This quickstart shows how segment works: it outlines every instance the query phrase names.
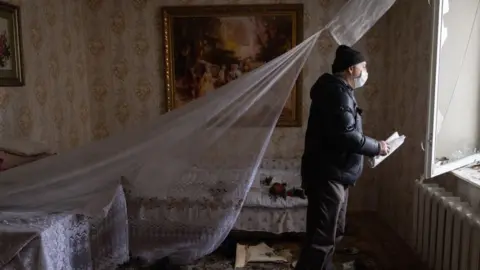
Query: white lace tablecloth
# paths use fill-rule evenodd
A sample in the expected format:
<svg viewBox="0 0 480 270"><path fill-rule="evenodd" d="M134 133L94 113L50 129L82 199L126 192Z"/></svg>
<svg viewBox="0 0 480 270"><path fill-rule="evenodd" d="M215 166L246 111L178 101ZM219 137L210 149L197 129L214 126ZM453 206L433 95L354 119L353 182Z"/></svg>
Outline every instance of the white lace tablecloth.
<svg viewBox="0 0 480 270"><path fill-rule="evenodd" d="M7 270L29 269L34 270L48 270L59 269L66 270L73 269L77 270L90 269L115 269L117 265L129 260L127 211L123 189L119 186L106 217L88 218L82 215L66 214L50 215L43 217L25 219L3 220L0 224L0 268Z"/></svg>

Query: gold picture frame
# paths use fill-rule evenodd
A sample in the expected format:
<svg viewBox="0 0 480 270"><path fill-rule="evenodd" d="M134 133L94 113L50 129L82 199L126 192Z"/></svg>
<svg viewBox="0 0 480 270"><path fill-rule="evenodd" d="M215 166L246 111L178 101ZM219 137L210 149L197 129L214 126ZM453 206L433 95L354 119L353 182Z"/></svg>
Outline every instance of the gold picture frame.
<svg viewBox="0 0 480 270"><path fill-rule="evenodd" d="M177 108L228 82L284 53L295 46L303 40L303 4L276 4L274 5L235 5L162 7L161 12L162 16L166 105L167 111ZM284 127L298 127L302 125L302 75L300 74L280 118L277 126ZM248 39L250 43L246 45L244 37L251 36L250 32L255 31L255 41ZM256 50L248 50L251 46L254 41Z"/></svg>
<svg viewBox="0 0 480 270"><path fill-rule="evenodd" d="M25 85L23 65L22 39L21 36L20 8L16 6L2 2L0 2L0 86L21 86Z"/></svg>

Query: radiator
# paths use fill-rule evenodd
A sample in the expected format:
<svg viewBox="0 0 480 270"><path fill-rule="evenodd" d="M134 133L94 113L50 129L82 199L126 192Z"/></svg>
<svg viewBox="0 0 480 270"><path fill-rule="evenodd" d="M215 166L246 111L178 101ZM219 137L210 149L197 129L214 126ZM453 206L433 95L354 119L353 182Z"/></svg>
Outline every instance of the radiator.
<svg viewBox="0 0 480 270"><path fill-rule="evenodd" d="M416 181L415 185L414 200L413 227L413 247L424 263L428 265L431 270L480 270L480 216L472 211L469 205L437 185L433 184L428 184Z"/></svg>

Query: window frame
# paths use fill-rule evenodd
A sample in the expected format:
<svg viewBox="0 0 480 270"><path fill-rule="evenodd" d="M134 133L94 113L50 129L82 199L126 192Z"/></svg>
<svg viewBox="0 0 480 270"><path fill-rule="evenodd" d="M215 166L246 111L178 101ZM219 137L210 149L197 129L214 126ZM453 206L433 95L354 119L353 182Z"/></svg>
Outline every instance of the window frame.
<svg viewBox="0 0 480 270"><path fill-rule="evenodd" d="M436 135L438 102L438 80L439 67L441 40L442 22L444 0L431 0L433 14L432 27L431 62L430 67L429 90L428 118L427 125L427 131L425 141L425 155L424 178L429 179L475 163L480 162L480 152L439 166L435 165L436 162L435 155Z"/></svg>

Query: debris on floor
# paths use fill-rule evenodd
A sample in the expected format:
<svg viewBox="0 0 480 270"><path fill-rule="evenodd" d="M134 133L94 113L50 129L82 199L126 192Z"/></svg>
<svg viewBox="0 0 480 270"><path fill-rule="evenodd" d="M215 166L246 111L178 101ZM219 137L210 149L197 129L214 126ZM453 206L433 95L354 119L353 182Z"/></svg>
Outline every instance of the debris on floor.
<svg viewBox="0 0 480 270"><path fill-rule="evenodd" d="M336 270L424 270L429 268L420 262L409 246L388 227L384 225L374 214L363 213L349 216L350 224L347 228L347 234L336 249L334 260ZM234 268L236 259L237 246L257 246L262 243L268 247L261 245L259 250L269 251L273 250L274 255L288 260L284 263L278 262L254 262L244 259L245 266L241 270L293 270L303 241L303 236L298 237L294 235L284 234L280 236L270 237L252 232L241 234L237 232L230 235L216 251L189 265L177 266L170 265L167 260L162 260L153 265L145 265L136 259L117 268L124 270L237 270L240 268ZM247 252L244 247L246 259ZM292 259L286 254L291 254ZM262 260L257 258L252 260Z"/></svg>
<svg viewBox="0 0 480 270"><path fill-rule="evenodd" d="M262 242L262 243L255 245L247 245L237 244L236 252L235 265L235 269L245 267L249 263L288 263L292 261L293 257L292 253L287 249L275 249Z"/></svg>

